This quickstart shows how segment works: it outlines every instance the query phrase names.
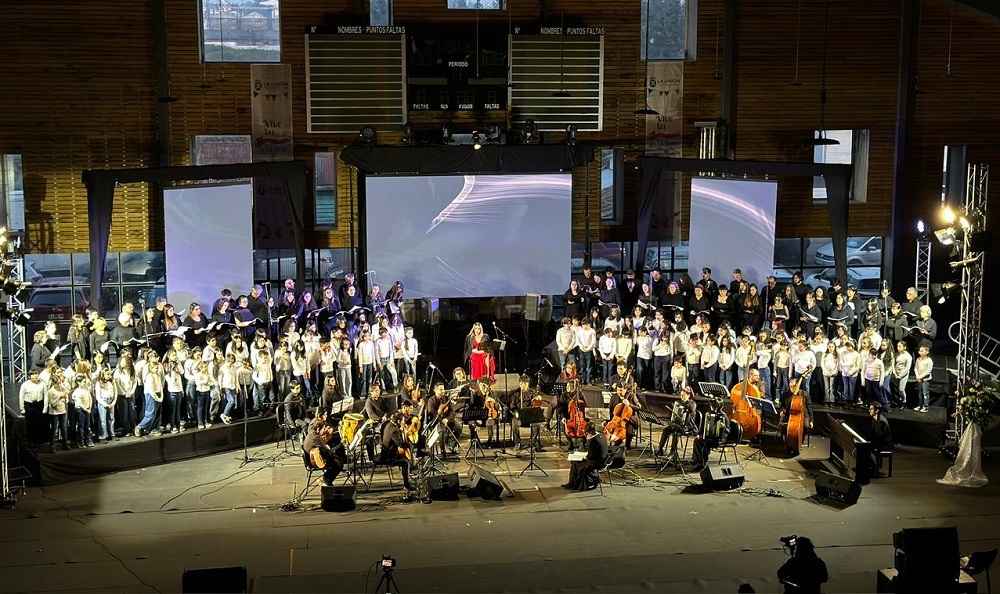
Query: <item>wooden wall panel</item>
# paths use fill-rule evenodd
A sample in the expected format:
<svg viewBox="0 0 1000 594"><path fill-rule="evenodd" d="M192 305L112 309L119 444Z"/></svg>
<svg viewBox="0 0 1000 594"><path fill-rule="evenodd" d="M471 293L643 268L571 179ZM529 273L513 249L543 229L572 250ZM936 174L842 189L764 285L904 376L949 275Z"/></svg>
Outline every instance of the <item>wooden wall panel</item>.
<svg viewBox="0 0 1000 594"><path fill-rule="evenodd" d="M83 168L153 166L157 158L152 13L149 3L39 3L17 0L5 3L0 29L8 56L0 65L7 92L0 94L0 152L24 153L30 237L38 250L63 252L87 250L85 187L78 181ZM907 152L904 211L938 194L943 144L969 144L970 159L996 163L1000 157L994 135L999 123L993 100L1000 86L989 67L991 56L1000 55L998 24L943 0L921 0L917 93ZM737 159L811 160L799 145L819 124L819 90L823 40L823 2L801 2L799 78L804 85L793 88L797 3L777 0L743 0L737 4L738 91L733 132ZM851 234L889 234L891 227L896 79L898 71L899 3L840 0L830 3L827 128L871 128L871 144L868 203L850 207ZM644 119L632 112L642 104L644 66L639 60L640 0L585 2L578 0L510 0L511 12L481 12L481 23L558 23L562 10L589 26L605 27L604 128L601 133L579 133L580 141L626 150L625 223L619 227L599 225L599 165L574 171L573 240L633 240L637 178L634 159L644 151ZM191 0L166 0L171 89L169 145L174 165L190 163L189 138L197 134L250 134L249 65L200 63L197 3ZM366 16L350 12L364 3L342 0L318 4L304 0L282 0L283 60L292 66L296 158L309 162L316 151L335 151L354 141L354 134L307 134L303 29L309 25L365 22ZM684 64L684 155L697 155L697 122L722 116L723 0L699 0L697 60ZM112 250L162 249L162 206L143 186L119 189ZM811 202L810 179L781 179L777 235L781 237L829 235L826 207ZM474 26L475 11L447 11L442 0L395 0L396 24L440 23L452 27ZM309 234L311 246L350 246L350 208L357 185L348 167L338 167L339 229ZM462 132L504 120L481 120L477 114L443 114L411 113L416 130L436 131L446 121ZM379 130L382 142L398 142L399 131ZM952 28L951 76L946 76L949 24ZM688 193L685 189L682 221L687 221ZM585 235L587 203L590 207L589 235Z"/></svg>

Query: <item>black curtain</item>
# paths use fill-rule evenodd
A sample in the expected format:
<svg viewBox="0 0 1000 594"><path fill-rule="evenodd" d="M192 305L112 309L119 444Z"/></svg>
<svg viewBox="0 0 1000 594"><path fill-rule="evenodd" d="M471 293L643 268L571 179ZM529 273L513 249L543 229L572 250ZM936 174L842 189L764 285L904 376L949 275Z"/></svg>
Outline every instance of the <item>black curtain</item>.
<svg viewBox="0 0 1000 594"><path fill-rule="evenodd" d="M177 181L222 180L268 176L280 177L284 180L285 196L291 208L295 230L295 254L298 262L297 279L299 286L304 285L304 256L305 236L304 223L306 171L305 163L297 161L235 164L137 169L86 170L82 173L82 180L87 187L88 199L89 231L91 273L91 304L100 311L100 289L103 278L111 227L115 188L118 184L137 183L155 183L164 184Z"/></svg>
<svg viewBox="0 0 1000 594"><path fill-rule="evenodd" d="M519 173L568 171L575 167L589 163L594 160L594 149L590 144L553 144L549 145L484 145L478 150L469 145L427 146L353 146L345 148L341 153L341 160L365 173L402 175L429 174L498 173Z"/></svg>
<svg viewBox="0 0 1000 594"><path fill-rule="evenodd" d="M849 209L849 194L852 182L853 166L849 165L752 161L740 161L639 157L639 179L636 259L634 266L637 272L642 271L654 204L658 197L658 188L663 182L668 172L708 172L738 176L746 175L801 176L813 177L822 176L826 185L831 233L837 278L847 279L846 247Z"/></svg>

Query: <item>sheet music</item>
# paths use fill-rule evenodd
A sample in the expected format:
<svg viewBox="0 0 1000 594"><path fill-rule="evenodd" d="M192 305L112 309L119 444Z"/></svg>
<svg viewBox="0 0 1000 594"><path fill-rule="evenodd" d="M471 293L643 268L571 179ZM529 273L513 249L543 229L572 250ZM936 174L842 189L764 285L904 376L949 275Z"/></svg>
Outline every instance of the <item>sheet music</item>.
<svg viewBox="0 0 1000 594"><path fill-rule="evenodd" d="M567 457L567 461L573 462L576 461L582 461L586 459L586 453L581 451L577 451L575 452L571 452Z"/></svg>

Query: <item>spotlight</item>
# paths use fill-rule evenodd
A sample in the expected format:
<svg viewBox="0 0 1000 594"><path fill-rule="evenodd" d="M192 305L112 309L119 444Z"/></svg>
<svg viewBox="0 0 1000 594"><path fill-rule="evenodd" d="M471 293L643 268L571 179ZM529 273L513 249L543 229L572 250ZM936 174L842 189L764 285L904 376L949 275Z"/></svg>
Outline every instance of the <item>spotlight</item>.
<svg viewBox="0 0 1000 594"><path fill-rule="evenodd" d="M948 228L942 229L934 232L935 236L942 245L947 246L954 245L957 233L953 226Z"/></svg>
<svg viewBox="0 0 1000 594"><path fill-rule="evenodd" d="M950 281L945 283L934 283L930 285L930 292L932 299L936 301L939 305L945 303L947 299L961 292L962 284Z"/></svg>
<svg viewBox="0 0 1000 594"><path fill-rule="evenodd" d="M987 252L991 251L993 243L993 231L976 231L968 234L968 246L970 251L975 252Z"/></svg>
<svg viewBox="0 0 1000 594"><path fill-rule="evenodd" d="M956 220L956 214L954 210L947 206L944 206L941 212L942 219L948 224L953 224Z"/></svg>
<svg viewBox="0 0 1000 594"><path fill-rule="evenodd" d="M566 144L571 146L576 144L576 135L577 129L576 125L572 124L568 124L566 127L566 133L567 135Z"/></svg>
<svg viewBox="0 0 1000 594"><path fill-rule="evenodd" d="M473 145L474 150L478 150L482 148L481 140L478 131L473 131L473 135L472 139Z"/></svg>
<svg viewBox="0 0 1000 594"><path fill-rule="evenodd" d="M402 144L406 145L410 145L414 144L413 133L413 127L408 120L401 128L403 136L401 140Z"/></svg>
<svg viewBox="0 0 1000 594"><path fill-rule="evenodd" d="M377 142L377 131L375 127L371 125L365 125L360 130L358 134L357 141L358 144L369 146L374 146Z"/></svg>
<svg viewBox="0 0 1000 594"><path fill-rule="evenodd" d="M925 225L922 219L921 219L917 221L917 230L920 235L922 235L925 233L926 229Z"/></svg>
<svg viewBox="0 0 1000 594"><path fill-rule="evenodd" d="M31 320L31 313L33 312L33 308L22 310L16 314L13 318L13 323L18 326L25 327Z"/></svg>
<svg viewBox="0 0 1000 594"><path fill-rule="evenodd" d="M22 282L8 277L3 282L2 291L12 296L19 301L25 301L31 289L32 283L30 282Z"/></svg>

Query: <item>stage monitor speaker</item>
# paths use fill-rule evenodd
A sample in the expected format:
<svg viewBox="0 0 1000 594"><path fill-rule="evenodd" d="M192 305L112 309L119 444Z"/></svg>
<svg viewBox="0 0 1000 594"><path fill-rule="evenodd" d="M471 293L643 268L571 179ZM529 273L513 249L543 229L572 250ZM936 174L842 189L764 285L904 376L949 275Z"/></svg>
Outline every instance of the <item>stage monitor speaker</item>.
<svg viewBox="0 0 1000 594"><path fill-rule="evenodd" d="M541 296L538 294L530 293L525 296L524 316L526 320L533 321L539 321L541 306Z"/></svg>
<svg viewBox="0 0 1000 594"><path fill-rule="evenodd" d="M472 486L483 500L499 500L504 489L502 484L491 472L476 464L471 464L468 477Z"/></svg>
<svg viewBox="0 0 1000 594"><path fill-rule="evenodd" d="M422 307L424 314L424 323L434 326L440 324L440 320L439 299L435 298L422 298Z"/></svg>
<svg viewBox="0 0 1000 594"><path fill-rule="evenodd" d="M186 594L203 593L246 593L248 589L247 571L245 567L240 566L228 567L210 568L187 570L183 573L181 591Z"/></svg>
<svg viewBox="0 0 1000 594"><path fill-rule="evenodd" d="M946 592L956 587L960 571L959 537L956 526L942 527L905 528L892 536L895 550L895 567L899 573L897 580L897 593L918 592Z"/></svg>
<svg viewBox="0 0 1000 594"><path fill-rule="evenodd" d="M457 500L459 496L459 478L458 473L448 473L448 474L432 476L427 479L428 485L429 497L433 500Z"/></svg>
<svg viewBox="0 0 1000 594"><path fill-rule="evenodd" d="M354 510L356 506L357 491L355 486L324 486L321 487L321 507L324 511L333 512L342 512Z"/></svg>
<svg viewBox="0 0 1000 594"><path fill-rule="evenodd" d="M855 481L847 477L823 471L818 473L815 482L815 488L818 496L834 500L851 506L857 502L862 490L861 485Z"/></svg>
<svg viewBox="0 0 1000 594"><path fill-rule="evenodd" d="M741 466L739 463L727 463L723 464L709 464L704 467L700 473L702 484L712 490L729 490L742 486L745 480L745 475Z"/></svg>

